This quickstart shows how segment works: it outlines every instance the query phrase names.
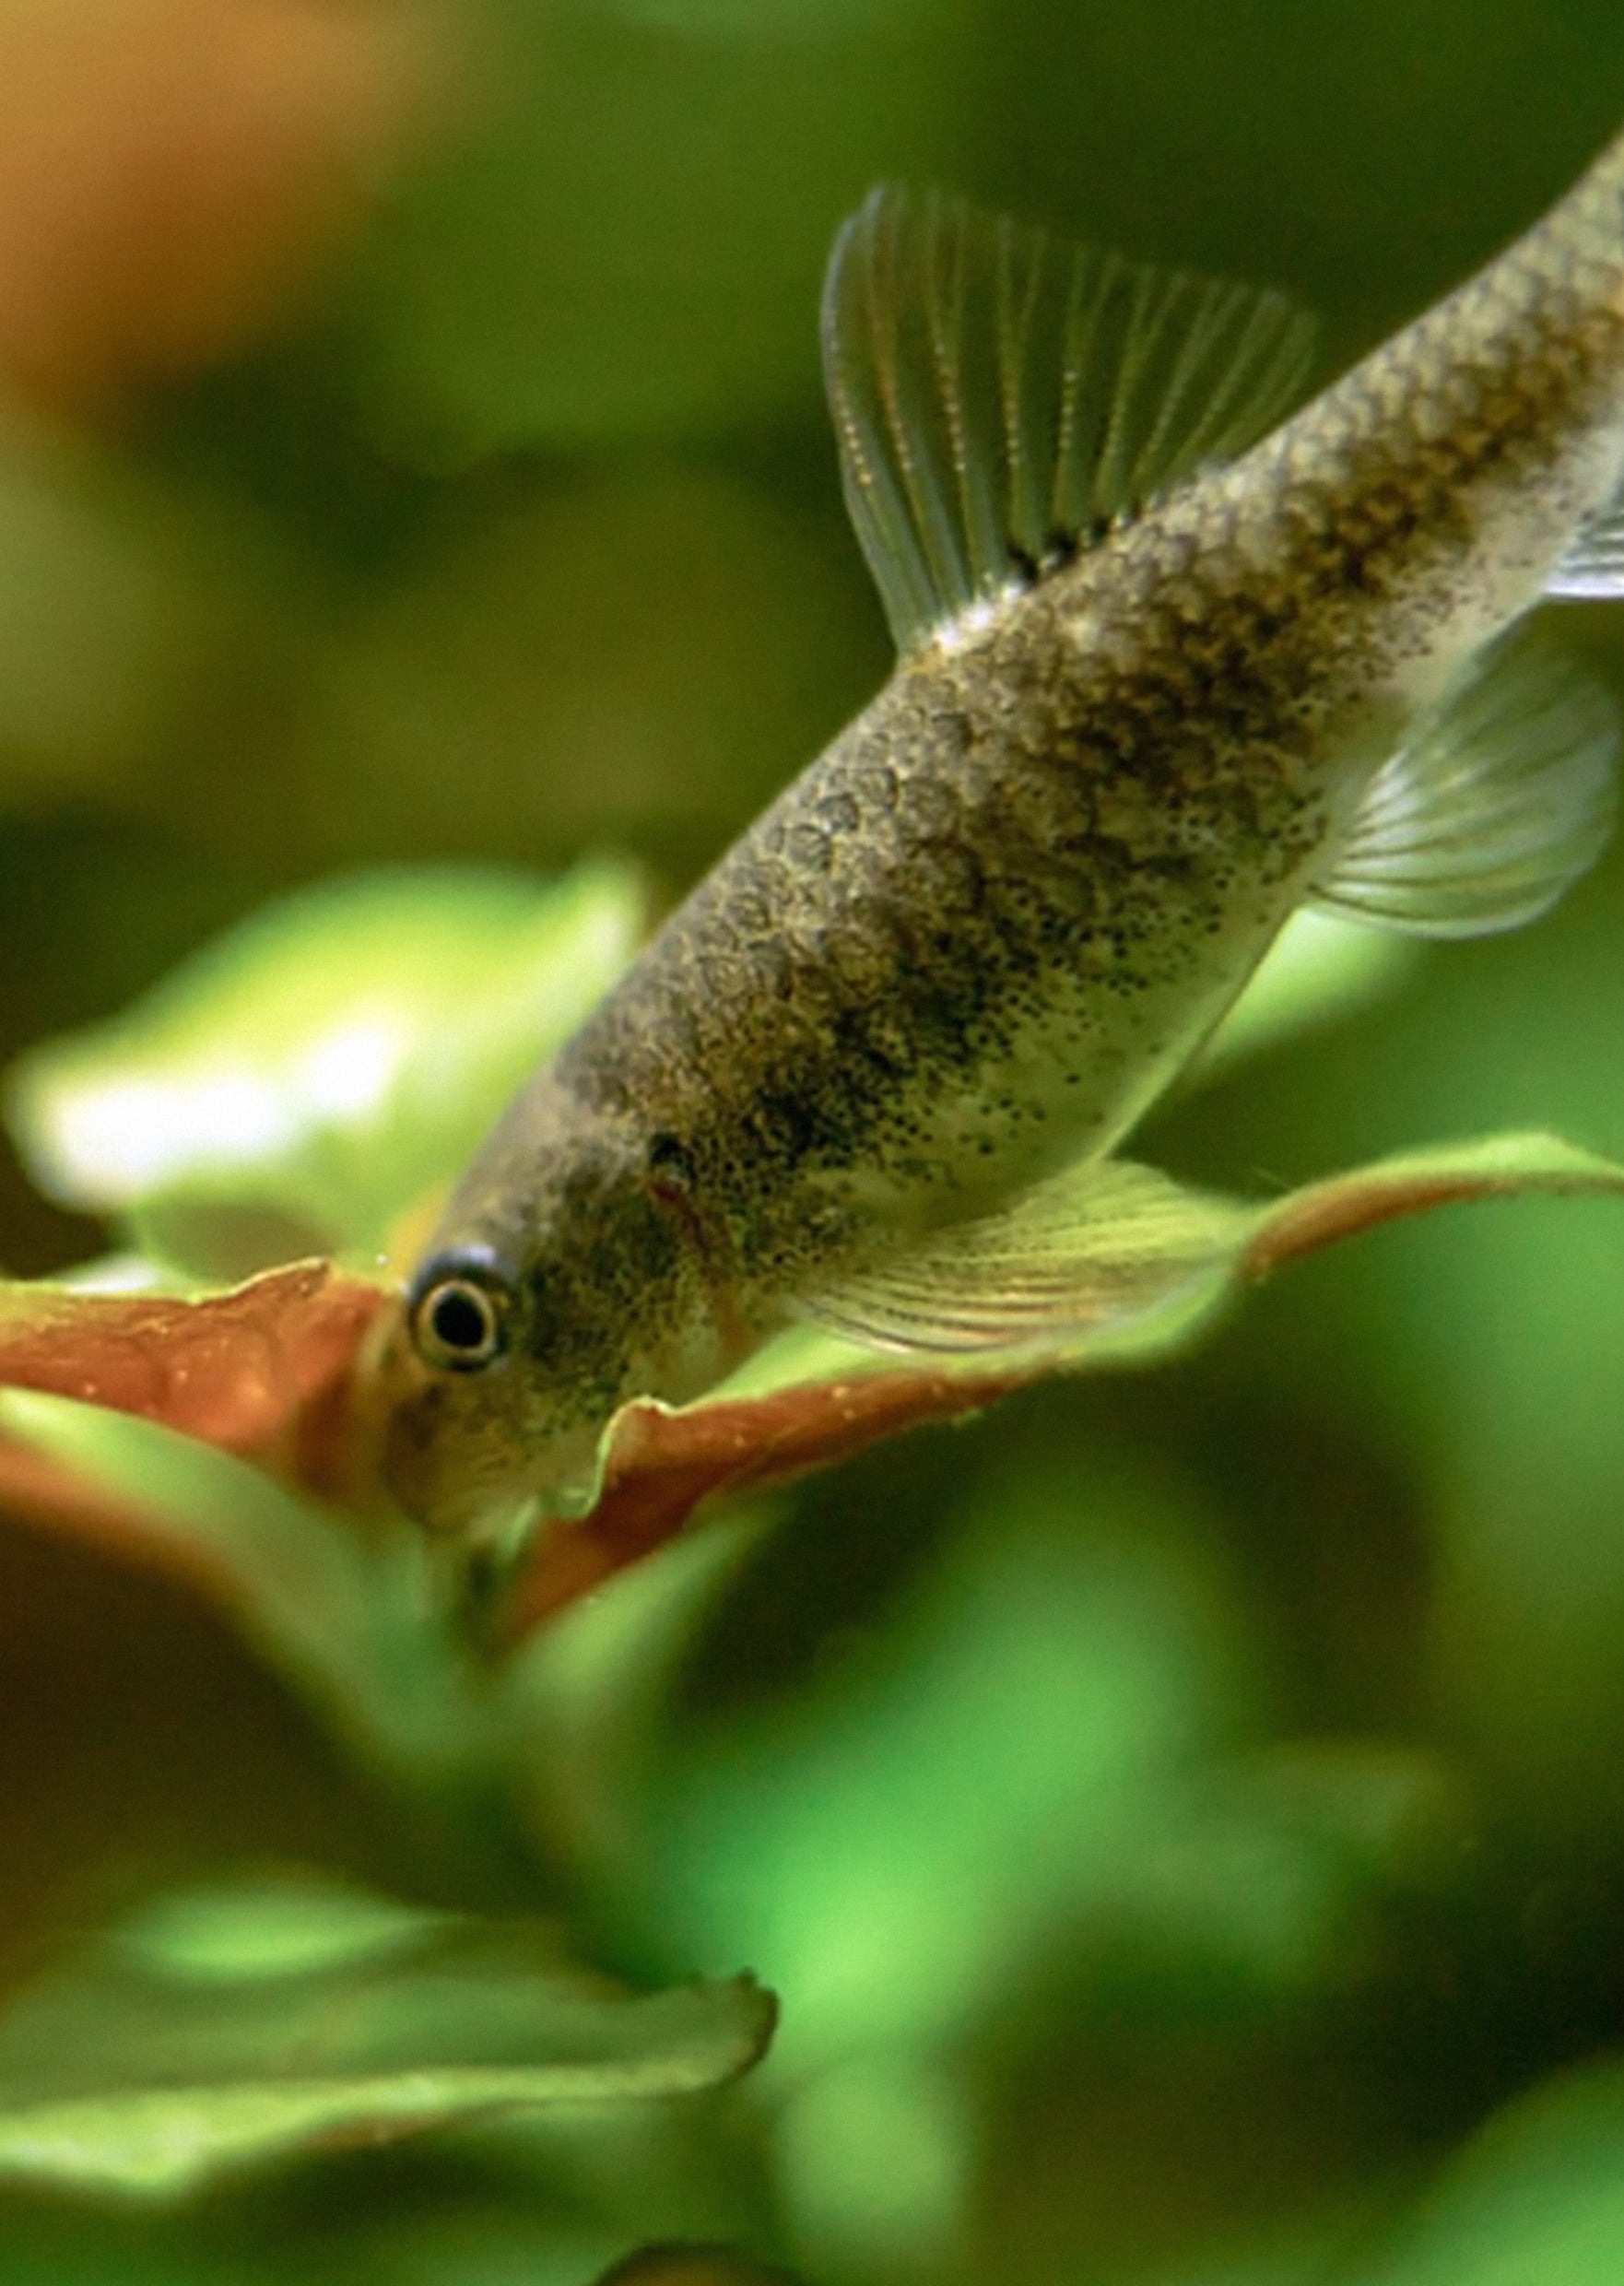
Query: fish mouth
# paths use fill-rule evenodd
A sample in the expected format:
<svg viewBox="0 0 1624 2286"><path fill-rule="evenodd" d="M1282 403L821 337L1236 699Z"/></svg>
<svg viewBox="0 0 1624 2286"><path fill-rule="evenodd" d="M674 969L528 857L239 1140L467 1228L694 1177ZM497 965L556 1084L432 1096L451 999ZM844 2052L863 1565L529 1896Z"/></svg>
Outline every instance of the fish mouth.
<svg viewBox="0 0 1624 2286"><path fill-rule="evenodd" d="M382 1474L390 1494L409 1517L437 1538L474 1537L483 1517L490 1512L496 1498L493 1488L479 1485L476 1473L459 1455L449 1463L443 1442L434 1432L431 1407L420 1403L399 1408L390 1418L382 1457Z"/></svg>
<svg viewBox="0 0 1624 2286"><path fill-rule="evenodd" d="M419 1360L402 1324L392 1330L379 1356L376 1384L380 1420L378 1471L391 1497L405 1513L435 1537L483 1542L505 1538L520 1510L535 1505L578 1514L589 1497L600 1432L596 1423L571 1434L526 1419L522 1397L502 1365L485 1375L438 1373Z"/></svg>
<svg viewBox="0 0 1624 2286"><path fill-rule="evenodd" d="M378 1469L387 1492L407 1515L435 1536L467 1534L492 1503L494 1490L489 1483L490 1443L464 1417L468 1409L447 1375L434 1374L418 1357L402 1319L391 1327L376 1359L373 1385L379 1422Z"/></svg>
<svg viewBox="0 0 1624 2286"><path fill-rule="evenodd" d="M389 1418L382 1451L382 1475L390 1493L405 1513L436 1538L471 1538L489 1537L515 1508L540 1490L536 1472L525 1467L522 1457L491 1450L476 1435L471 1435L436 1402L441 1392L431 1387L394 1407Z"/></svg>

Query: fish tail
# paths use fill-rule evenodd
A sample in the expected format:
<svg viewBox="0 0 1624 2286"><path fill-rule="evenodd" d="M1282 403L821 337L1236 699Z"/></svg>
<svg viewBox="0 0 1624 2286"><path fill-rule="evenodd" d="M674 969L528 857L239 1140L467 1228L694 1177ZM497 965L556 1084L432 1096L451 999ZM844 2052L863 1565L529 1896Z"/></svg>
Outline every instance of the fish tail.
<svg viewBox="0 0 1624 2286"><path fill-rule="evenodd" d="M1583 196L1592 190L1605 195L1610 192L1615 197L1624 197L1624 126L1621 126L1576 184L1573 195ZM1618 215L1620 229L1624 230L1624 211Z"/></svg>
<svg viewBox="0 0 1624 2286"><path fill-rule="evenodd" d="M1624 414L1624 136L1618 133L1546 216L1440 308L1437 316L1451 337L1455 395L1473 393L1473 363L1482 371L1496 371L1520 400L1526 428L1541 430L1557 458L1589 436L1618 435Z"/></svg>
<svg viewBox="0 0 1624 2286"><path fill-rule="evenodd" d="M1562 198L1511 249L1505 260L1512 268L1561 290L1567 298L1624 312L1624 131L1618 132Z"/></svg>
<svg viewBox="0 0 1624 2286"><path fill-rule="evenodd" d="M1609 239L1616 244L1624 240L1624 125L1620 126L1576 183L1569 198L1576 207L1600 206Z"/></svg>
<svg viewBox="0 0 1624 2286"><path fill-rule="evenodd" d="M1547 214L1454 291L1375 351L1327 393L1324 403L1336 418L1324 423L1312 406L1298 423L1316 442L1410 439L1426 454L1444 439L1467 451L1476 440L1482 467L1465 466L1456 453L1453 481L1470 483L1476 474L1494 475L1501 446L1522 438L1531 488L1538 473L1535 462L1550 465L1599 432L1615 433L1624 419L1624 133L1618 134ZM1603 505L1594 499L1579 503L1583 513Z"/></svg>

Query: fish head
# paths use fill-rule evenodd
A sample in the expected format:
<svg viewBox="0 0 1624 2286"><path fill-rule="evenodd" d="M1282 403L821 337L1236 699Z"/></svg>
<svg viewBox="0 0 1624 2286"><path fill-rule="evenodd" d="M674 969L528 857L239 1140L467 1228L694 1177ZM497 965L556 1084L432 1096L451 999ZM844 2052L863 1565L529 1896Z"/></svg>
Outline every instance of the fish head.
<svg viewBox="0 0 1624 2286"><path fill-rule="evenodd" d="M433 1530L469 1536L512 1514L520 1503L537 1495L565 1498L591 1468L602 1418L577 1380L537 1363L533 1331L537 1312L546 1308L545 1284L483 1240L458 1238L431 1247L411 1278L382 1351L379 1384L384 1414L383 1468L391 1491L407 1512Z"/></svg>
<svg viewBox="0 0 1624 2286"><path fill-rule="evenodd" d="M532 1498L569 1509L590 1483L599 1437L617 1407L634 1393L665 1394L665 1360L692 1310L694 1282L683 1261L681 1227L664 1208L636 1143L583 1119L542 1118L523 1101L459 1187L411 1277L383 1339L378 1378L384 1476L400 1504L431 1528L467 1534L498 1523Z"/></svg>

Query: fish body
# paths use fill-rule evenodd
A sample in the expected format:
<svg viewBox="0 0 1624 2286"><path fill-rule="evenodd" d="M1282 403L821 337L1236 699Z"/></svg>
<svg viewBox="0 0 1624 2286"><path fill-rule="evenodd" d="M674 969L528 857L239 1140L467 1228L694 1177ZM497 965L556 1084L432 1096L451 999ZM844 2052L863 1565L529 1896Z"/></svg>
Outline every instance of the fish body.
<svg viewBox="0 0 1624 2286"><path fill-rule="evenodd" d="M794 1314L818 1315L867 1339L927 1347L1007 1342L1051 1318L1155 1301L1101 1264L1098 1222L1030 1206L1103 1175L1117 1144L1210 1033L1293 911L1314 899L1432 934L1508 925L1541 909L1595 854L1610 808L1611 714L1554 668L1502 658L1504 635L1546 592L1624 593L1609 515L1624 476L1624 138L1548 218L1488 268L1292 417L1266 420L1301 341L1288 304L1086 255L946 202L877 195L837 249L826 308L826 355L851 503L902 645L887 687L720 861L593 1017L512 1107L454 1195L419 1269L392 1360L391 1472L406 1503L431 1521L461 1523L514 1493L568 1484L626 1396L692 1395ZM1220 460L1208 448L1251 425L1261 436Z"/></svg>

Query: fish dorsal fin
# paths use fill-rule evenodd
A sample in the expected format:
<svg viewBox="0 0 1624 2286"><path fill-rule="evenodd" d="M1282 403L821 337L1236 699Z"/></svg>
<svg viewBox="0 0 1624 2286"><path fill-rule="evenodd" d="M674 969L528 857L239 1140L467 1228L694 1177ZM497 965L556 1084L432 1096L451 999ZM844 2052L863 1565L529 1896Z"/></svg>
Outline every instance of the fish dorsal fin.
<svg viewBox="0 0 1624 2286"><path fill-rule="evenodd" d="M801 1302L800 1313L853 1339L882 1349L933 1352L989 1350L1049 1341L1145 1315L1223 1270L1248 1210L1224 1200L1184 1189L1166 1176L1130 1162L1093 1160L1029 1189L1009 1209L939 1231Z"/></svg>
<svg viewBox="0 0 1624 2286"><path fill-rule="evenodd" d="M1351 839L1315 901L1410 934L1454 938L1508 929L1540 915L1593 864L1606 843L1615 815L1618 708L1606 689L1547 647L1541 639L1520 630L1495 645L1418 725L1371 784Z"/></svg>
<svg viewBox="0 0 1624 2286"><path fill-rule="evenodd" d="M1547 583L1547 593L1555 597L1597 600L1624 598L1624 501L1617 501L1587 521Z"/></svg>
<svg viewBox="0 0 1624 2286"><path fill-rule="evenodd" d="M1151 266L1078 246L936 192L918 194L881 185L842 229L830 263L821 317L825 377L839 439L847 502L901 650L1085 542L1206 464L1236 454L1269 430L1300 398L1312 356L1312 323L1282 295Z"/></svg>

